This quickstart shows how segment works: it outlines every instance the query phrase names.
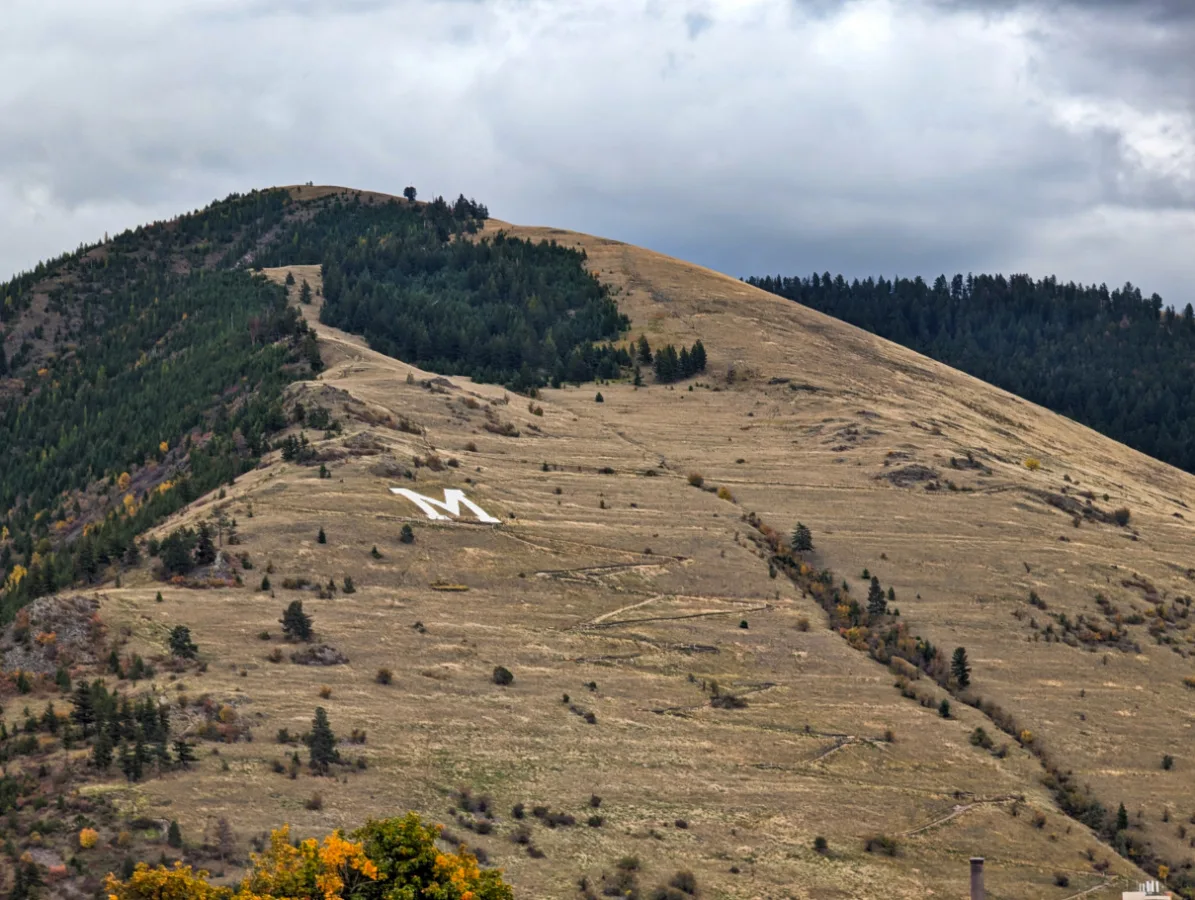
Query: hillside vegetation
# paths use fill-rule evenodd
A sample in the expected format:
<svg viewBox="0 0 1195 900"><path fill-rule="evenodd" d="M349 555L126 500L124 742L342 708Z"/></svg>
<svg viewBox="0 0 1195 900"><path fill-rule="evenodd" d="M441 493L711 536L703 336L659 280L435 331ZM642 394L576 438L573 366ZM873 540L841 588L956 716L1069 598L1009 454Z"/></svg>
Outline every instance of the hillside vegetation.
<svg viewBox="0 0 1195 900"><path fill-rule="evenodd" d="M1129 282L1119 289L1062 283L1051 277L1035 281L1023 275L940 276L931 284L919 278L847 280L826 275L750 278L747 282L875 333L1083 423L1123 443L1193 473L1195 467L1195 310L1189 302L1179 314L1156 294L1146 297Z"/></svg>
<svg viewBox="0 0 1195 900"><path fill-rule="evenodd" d="M0 633L5 674L0 691L0 809L19 876L80 897L102 890L107 872L152 886L158 862L209 869L213 896L244 884L283 822L301 839L412 811L444 826L434 853L469 859L520 897L964 897L970 855L985 855L991 896L1110 897L1150 873L1191 895L1195 825L1191 531L1195 478L1015 396L847 324L722 275L611 240L484 219L472 201L423 205L339 188L286 188L277 220L250 245L237 237L234 270L298 313L269 432L255 452L233 431L238 460L258 462L146 528L119 563L96 565L92 581L32 601ZM429 310L429 331L452 337L435 304L409 302L419 292L443 291L467 337L508 322L538 335L525 266L542 257L561 317L617 303L617 317L583 334L557 388L555 361L527 362L535 388L512 392L523 362L468 378L384 354L387 309ZM380 299L352 331L328 323L337 269L342 296ZM578 387L566 370L588 350L617 367ZM496 296L469 279L482 259L511 276ZM416 275L418 258L455 254L464 265ZM200 431L177 466L193 472ZM149 473L147 463L130 472L129 494ZM437 519L410 497L443 503Z"/></svg>

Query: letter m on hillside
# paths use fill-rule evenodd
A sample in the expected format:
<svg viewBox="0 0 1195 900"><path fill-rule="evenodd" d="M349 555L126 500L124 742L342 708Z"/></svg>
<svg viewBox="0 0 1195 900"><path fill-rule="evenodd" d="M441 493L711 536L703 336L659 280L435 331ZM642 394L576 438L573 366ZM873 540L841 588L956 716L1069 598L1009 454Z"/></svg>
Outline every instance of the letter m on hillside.
<svg viewBox="0 0 1195 900"><path fill-rule="evenodd" d="M480 507L468 499L463 491L456 489L445 489L443 502L404 488L390 488L390 491L411 501L422 510L430 520L447 520L461 517L461 507L468 509L479 522L500 524L501 520L490 515ZM442 510L445 515L437 510Z"/></svg>

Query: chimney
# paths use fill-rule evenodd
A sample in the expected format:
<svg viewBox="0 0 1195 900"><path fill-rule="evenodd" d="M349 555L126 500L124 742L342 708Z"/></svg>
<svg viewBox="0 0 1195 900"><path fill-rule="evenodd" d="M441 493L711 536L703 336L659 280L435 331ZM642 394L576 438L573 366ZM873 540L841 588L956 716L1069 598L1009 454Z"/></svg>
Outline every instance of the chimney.
<svg viewBox="0 0 1195 900"><path fill-rule="evenodd" d="M971 884L970 889L970 896L971 900L985 900L984 879L983 881L984 858L980 857L972 857L970 860Z"/></svg>

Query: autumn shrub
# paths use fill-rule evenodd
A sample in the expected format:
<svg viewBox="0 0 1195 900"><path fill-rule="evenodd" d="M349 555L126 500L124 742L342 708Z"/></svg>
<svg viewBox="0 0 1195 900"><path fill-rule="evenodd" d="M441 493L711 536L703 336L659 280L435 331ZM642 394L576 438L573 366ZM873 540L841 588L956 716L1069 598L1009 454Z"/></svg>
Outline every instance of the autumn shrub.
<svg viewBox="0 0 1195 900"><path fill-rule="evenodd" d="M327 685L321 685L318 691L319 696L323 699L327 699L331 697L332 693L332 688Z"/></svg>
<svg viewBox="0 0 1195 900"><path fill-rule="evenodd" d="M80 830L78 837L79 846L83 849L90 849L96 846L98 839L98 832L94 829L86 827Z"/></svg>
<svg viewBox="0 0 1195 900"><path fill-rule="evenodd" d="M1033 457L1029 457L1024 460L1024 466L1031 471L1036 471L1040 469L1041 465L1040 459Z"/></svg>
<svg viewBox="0 0 1195 900"><path fill-rule="evenodd" d="M718 498L730 502L735 502L734 494L725 486L718 487L717 494Z"/></svg>

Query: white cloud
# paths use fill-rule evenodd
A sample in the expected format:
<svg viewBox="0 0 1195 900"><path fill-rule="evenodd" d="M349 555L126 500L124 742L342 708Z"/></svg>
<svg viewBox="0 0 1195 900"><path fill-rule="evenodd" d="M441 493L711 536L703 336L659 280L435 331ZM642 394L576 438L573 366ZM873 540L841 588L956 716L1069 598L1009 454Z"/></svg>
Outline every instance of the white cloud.
<svg viewBox="0 0 1195 900"><path fill-rule="evenodd" d="M1192 110L1172 84L1191 77L1191 67L1157 67L1158 57L1174 49L1175 31L1106 11L1022 5L948 12L935 3L868 0L832 4L770 0L573 0L355 0L113 0L104 4L8 0L5 79L0 86L0 271L12 271L107 232L202 204L233 189L311 180L392 191L412 182L426 193L473 194L501 218L587 230L643 244L735 273L828 270L850 274L1004 270L1117 283L1129 279L1176 301L1191 279L1189 210L1195 205Z"/></svg>

